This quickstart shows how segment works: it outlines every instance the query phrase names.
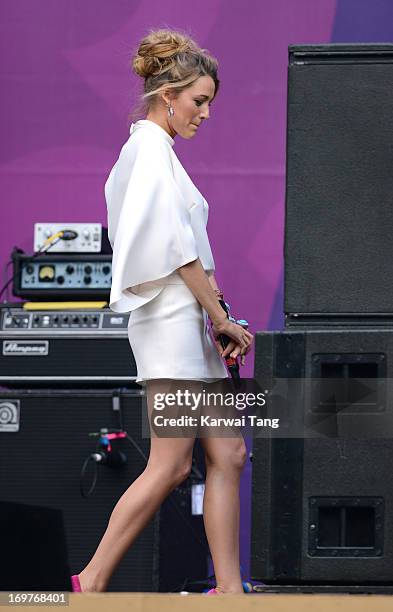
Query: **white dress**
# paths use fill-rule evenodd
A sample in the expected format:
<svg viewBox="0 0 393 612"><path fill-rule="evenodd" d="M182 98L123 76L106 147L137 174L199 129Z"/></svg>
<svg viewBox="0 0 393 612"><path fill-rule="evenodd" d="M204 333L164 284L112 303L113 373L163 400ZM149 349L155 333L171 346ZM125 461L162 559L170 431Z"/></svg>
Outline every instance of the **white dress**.
<svg viewBox="0 0 393 612"><path fill-rule="evenodd" d="M207 313L180 276L176 269L198 258L208 276L214 272L215 267L207 233L208 204L194 185L173 151L174 139L156 123L145 119L131 125L129 138L122 148L118 159L113 167L105 184L105 194L108 217L108 236L113 250L112 269L112 282L109 307L115 312L130 312L128 336L137 366L137 382L145 385L145 380L159 378L198 380L212 382L229 376L223 361L214 344L209 331Z"/></svg>

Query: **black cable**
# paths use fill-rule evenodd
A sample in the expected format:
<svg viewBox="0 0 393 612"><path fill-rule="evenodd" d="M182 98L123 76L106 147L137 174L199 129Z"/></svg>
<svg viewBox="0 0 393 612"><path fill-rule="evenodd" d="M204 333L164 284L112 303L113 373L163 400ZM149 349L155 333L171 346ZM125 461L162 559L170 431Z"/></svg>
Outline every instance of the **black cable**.
<svg viewBox="0 0 393 612"><path fill-rule="evenodd" d="M133 445L141 455L147 464L148 461L148 459L147 457L139 446L135 441L134 439L130 437L128 433L126 431L126 436L127 438Z"/></svg>
<svg viewBox="0 0 393 612"><path fill-rule="evenodd" d="M3 272L3 280L5 281L4 288L5 290L6 288L6 301L7 305L5 308L6 312L7 312L9 317L12 318L12 315L10 305L9 306L10 299L8 287L9 285L9 281L7 284L8 267L13 263L13 259L12 258L4 265ZM20 249L14 246L13 252L16 250L23 253L24 252Z"/></svg>
<svg viewBox="0 0 393 612"><path fill-rule="evenodd" d="M90 454L85 460L82 467L80 475L80 490L82 497L89 497L94 490L97 482L98 474L98 463L93 458ZM88 465L89 465L90 461L94 461L95 466L93 480L92 484L86 493L85 493L83 485L83 478L85 474Z"/></svg>
<svg viewBox="0 0 393 612"><path fill-rule="evenodd" d="M122 392L129 390L125 387L121 387L116 389L112 396L113 398L116 394L118 396L119 400L118 418L119 422L119 431L126 432L126 436L136 449L143 458L146 463L148 462L148 458L140 447L133 438L132 439L126 431L125 431L121 400L122 396Z"/></svg>
<svg viewBox="0 0 393 612"><path fill-rule="evenodd" d="M39 251L34 252L32 256L30 256L30 259L34 259L43 253L49 251L52 246L53 246L63 238L59 237L57 240L53 241L45 251L37 250ZM13 275L0 290L0 300L4 292L8 287L10 283L14 280L18 273L18 271L13 274ZM9 264L9 261L6 265L7 268Z"/></svg>
<svg viewBox="0 0 393 612"><path fill-rule="evenodd" d="M5 286L7 282L8 271L8 268L13 262L12 258L5 264L4 269L3 279ZM9 302L9 296L8 285L5 287L7 288L6 295L6 301Z"/></svg>
<svg viewBox="0 0 393 612"><path fill-rule="evenodd" d="M12 318L12 315L9 303L9 294L7 281L8 269L9 265L13 263L11 258L4 266L3 271L3 279L5 282L5 286L7 290L6 295L6 300L7 306L3 309L7 312L9 317Z"/></svg>
<svg viewBox="0 0 393 612"><path fill-rule="evenodd" d="M93 454L90 454L85 460L82 467L80 474L80 490L82 497L89 497L94 490L97 482L98 476L98 463L94 458L95 467L94 474L93 483L87 493L84 492L83 483L83 478L85 474L88 465L91 460L93 460ZM97 453L99 449L99 440L96 443L95 453Z"/></svg>

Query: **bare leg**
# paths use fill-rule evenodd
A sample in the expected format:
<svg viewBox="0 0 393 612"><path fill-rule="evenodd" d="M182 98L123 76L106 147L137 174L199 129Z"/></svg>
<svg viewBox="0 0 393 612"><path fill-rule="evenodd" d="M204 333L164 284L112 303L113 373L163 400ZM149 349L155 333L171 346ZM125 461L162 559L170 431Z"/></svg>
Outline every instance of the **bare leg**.
<svg viewBox="0 0 393 612"><path fill-rule="evenodd" d="M191 468L192 454L195 439L190 438L167 438L157 437L151 428L151 442L149 459L146 467L142 474L135 480L118 501L112 513L106 530L91 560L79 575L81 586L83 592L96 591L105 591L112 575L118 564L137 537L152 518L169 493L187 477ZM153 405L153 393L167 393L171 386L170 380L157 380L147 381L146 388L149 418L151 417Z"/></svg>
<svg viewBox="0 0 393 612"><path fill-rule="evenodd" d="M219 438L205 438L201 439L205 454L207 472L204 497L204 519L205 529L213 561L218 590L222 592L243 593L240 569L239 536L240 510L239 487L241 474L246 458L246 449L243 437L240 434L240 438L223 437Z"/></svg>

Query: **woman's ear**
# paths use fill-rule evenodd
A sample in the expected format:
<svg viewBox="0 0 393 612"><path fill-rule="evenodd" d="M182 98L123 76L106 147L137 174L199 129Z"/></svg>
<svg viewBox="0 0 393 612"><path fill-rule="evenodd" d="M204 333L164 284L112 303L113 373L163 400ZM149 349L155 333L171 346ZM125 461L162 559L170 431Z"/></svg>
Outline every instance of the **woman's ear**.
<svg viewBox="0 0 393 612"><path fill-rule="evenodd" d="M162 96L163 103L167 106L171 102L169 94L167 92L163 92L161 98Z"/></svg>

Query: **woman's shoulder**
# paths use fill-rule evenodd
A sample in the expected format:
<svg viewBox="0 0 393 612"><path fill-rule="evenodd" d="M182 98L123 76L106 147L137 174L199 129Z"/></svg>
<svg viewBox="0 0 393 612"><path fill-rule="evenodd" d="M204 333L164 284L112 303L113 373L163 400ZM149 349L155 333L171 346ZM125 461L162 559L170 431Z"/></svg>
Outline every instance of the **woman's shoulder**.
<svg viewBox="0 0 393 612"><path fill-rule="evenodd" d="M133 124L130 129L130 134L128 139L123 146L121 151L121 155L134 159L137 157L145 157L152 161L155 159L170 159L171 151L170 145L158 134L151 130L141 128L137 129L133 129Z"/></svg>
<svg viewBox="0 0 393 612"><path fill-rule="evenodd" d="M137 130L130 134L128 139L121 148L116 165L119 172L128 174L133 170L148 167L152 169L157 167L164 171L171 168L170 151L167 151L165 144L147 130Z"/></svg>

